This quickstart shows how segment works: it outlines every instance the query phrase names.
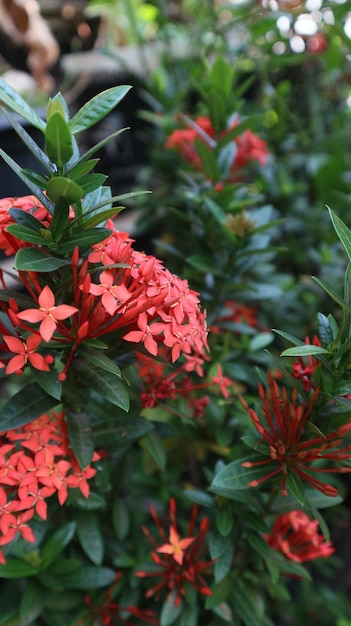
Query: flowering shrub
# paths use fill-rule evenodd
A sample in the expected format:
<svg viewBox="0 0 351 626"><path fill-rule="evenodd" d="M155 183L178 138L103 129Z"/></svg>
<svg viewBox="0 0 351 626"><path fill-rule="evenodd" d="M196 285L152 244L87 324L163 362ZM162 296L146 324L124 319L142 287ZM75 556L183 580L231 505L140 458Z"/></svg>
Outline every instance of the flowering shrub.
<svg viewBox="0 0 351 626"><path fill-rule="evenodd" d="M335 550L327 522L319 511L338 505L348 490L342 478L350 472L349 294L347 280L343 298L320 279L316 279L341 310L341 316L318 314L318 332L304 341L282 330L276 336L293 344L280 359L269 320L274 304L285 295L283 282L274 264L278 250L271 242L278 215L257 193L248 201L252 163L261 173L267 157L267 143L249 129L250 117L232 126L232 69L220 58L210 67L207 86L223 84L223 91L209 90L206 138L191 124L193 160L189 163L172 150L171 158L176 160L172 220L175 229L169 255L159 244L165 260L139 250L129 234L118 229L119 205L134 194L113 198L104 174L96 173L98 149L119 134L120 129L81 155L76 136L107 115L128 92L128 87L112 87L85 104L72 118L60 93L49 101L44 122L7 84L0 82L0 97L13 127L38 160L44 173L23 169L1 149L2 157L26 183L32 195L1 200L0 246L13 268L1 271L0 314L1 381L4 392L0 422L0 596L3 624L94 626L100 624L219 625L270 626L277 616L284 615L291 577L309 580L306 562L332 557ZM351 234L346 225L331 211L333 226L349 259ZM43 132L44 149L36 145L14 116L13 111ZM196 176L189 181L189 167L195 163Z"/></svg>

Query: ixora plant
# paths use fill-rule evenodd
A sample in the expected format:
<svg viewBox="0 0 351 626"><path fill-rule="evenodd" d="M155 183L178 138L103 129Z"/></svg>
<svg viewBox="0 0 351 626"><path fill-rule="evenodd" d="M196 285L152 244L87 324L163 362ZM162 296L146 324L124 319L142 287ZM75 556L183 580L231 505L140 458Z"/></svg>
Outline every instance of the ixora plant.
<svg viewBox="0 0 351 626"><path fill-rule="evenodd" d="M340 503L347 488L338 476L351 471L349 376L350 312L348 275L343 299L324 285L343 311L340 327L332 316L319 315L319 337L304 342L282 332L296 346L284 352L293 362L275 362L267 376L261 373L258 395L228 378L223 366L241 358L247 370L254 340L263 345L253 310L230 301L211 322L214 339L208 337L205 312L201 308L199 294L155 257L136 250L128 233L118 231L119 204L129 195L113 198L104 175L95 172L98 150L122 130L118 130L82 155L75 137L109 113L128 92L129 86L112 87L85 104L72 118L60 93L49 101L44 122L13 89L0 80L0 97L5 115L41 165L38 172L20 168L2 149L1 154L34 195L0 200L0 247L13 262L13 270L1 272L0 354L3 395L0 418L0 626L82 626L154 624L184 626L234 624L249 626L271 626L289 597L289 577L310 578L304 562L332 556L334 548L319 510ZM333 213L333 223L351 262L351 232ZM18 115L42 131L44 148L39 147L19 124ZM257 233L247 233L249 255L251 240ZM194 148L204 152L201 141Z"/></svg>

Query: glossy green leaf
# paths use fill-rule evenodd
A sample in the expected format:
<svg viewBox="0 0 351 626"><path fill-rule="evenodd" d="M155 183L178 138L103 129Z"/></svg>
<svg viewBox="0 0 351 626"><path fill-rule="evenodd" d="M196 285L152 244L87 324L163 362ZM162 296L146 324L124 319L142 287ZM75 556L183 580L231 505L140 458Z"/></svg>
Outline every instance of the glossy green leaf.
<svg viewBox="0 0 351 626"><path fill-rule="evenodd" d="M105 567L85 566L73 573L60 577L60 583L64 589L88 590L102 588L112 584L115 580L115 570Z"/></svg>
<svg viewBox="0 0 351 626"><path fill-rule="evenodd" d="M14 429L29 423L44 413L46 413L57 405L57 401L45 393L37 383L31 383L25 386L8 400L1 408L0 431Z"/></svg>
<svg viewBox="0 0 351 626"><path fill-rule="evenodd" d="M317 356L321 354L332 354L330 351L320 346L313 345L307 344L302 345L304 346L298 346L286 349L281 354L281 356L295 356L293 357L302 356Z"/></svg>
<svg viewBox="0 0 351 626"><path fill-rule="evenodd" d="M66 171L66 175L72 180L79 181L79 179L87 175L98 163L100 159L98 158L87 160L81 160L77 163L70 169Z"/></svg>
<svg viewBox="0 0 351 626"><path fill-rule="evenodd" d="M20 622L21 626L29 626L35 622L36 618L40 616L44 609L43 598L43 588L33 581L31 581L24 593L21 599L20 608L19 606Z"/></svg>
<svg viewBox="0 0 351 626"><path fill-rule="evenodd" d="M56 248L56 252L60 254L71 254L77 245L81 251L88 249L93 245L102 241L110 235L112 231L105 228L96 228L73 233L65 235L64 241L59 243Z"/></svg>
<svg viewBox="0 0 351 626"><path fill-rule="evenodd" d="M262 615L256 609L256 603L254 603L253 598L242 581L238 579L233 586L231 598L235 611L243 621L246 626L262 626Z"/></svg>
<svg viewBox="0 0 351 626"><path fill-rule="evenodd" d="M349 304L344 301L343 299L335 290L322 280L313 276L313 280L336 302L341 308L349 312L350 313L351 312L351 308Z"/></svg>
<svg viewBox="0 0 351 626"><path fill-rule="evenodd" d="M129 396L126 387L120 378L114 374L98 367L95 367L91 364L87 363L81 359L75 361L75 367L84 379L84 384L89 386L106 400L125 411L129 411Z"/></svg>
<svg viewBox="0 0 351 626"><path fill-rule="evenodd" d="M232 542L229 542L225 551L218 557L216 559L214 566L214 574L215 582L218 583L225 578L232 569L234 552L234 546Z"/></svg>
<svg viewBox="0 0 351 626"><path fill-rule="evenodd" d="M37 114L17 91L12 88L7 82L0 78L0 104L5 107L16 113L35 127L44 132L46 124Z"/></svg>
<svg viewBox="0 0 351 626"><path fill-rule="evenodd" d="M72 521L58 528L50 537L43 546L41 553L41 569L45 569L55 561L72 539L76 531L76 522Z"/></svg>
<svg viewBox="0 0 351 626"><path fill-rule="evenodd" d="M46 241L43 237L42 234L31 228L27 228L27 227L16 224L11 224L7 226L6 230L11 234L17 238L25 242L34 244L36 245L45 246Z"/></svg>
<svg viewBox="0 0 351 626"><path fill-rule="evenodd" d="M74 181L67 177L63 176L52 176L47 185L47 195L55 204L62 198L69 204L73 204L77 202L82 198L83 194L83 188Z"/></svg>
<svg viewBox="0 0 351 626"><path fill-rule="evenodd" d="M9 166L17 175L28 187L32 192L49 212L49 213L53 214L53 205L47 196L43 192L40 186L36 184L27 177L20 166L8 155L0 148L0 155L5 161Z"/></svg>
<svg viewBox="0 0 351 626"><path fill-rule="evenodd" d="M130 527L130 517L124 499L118 496L113 501L112 515L112 519L114 531L117 537L120 541L124 541L128 534Z"/></svg>
<svg viewBox="0 0 351 626"><path fill-rule="evenodd" d="M46 154L34 140L28 132L19 124L14 116L10 113L6 109L2 108L3 113L10 123L25 145L35 157L41 165L43 169L49 172L53 171L53 166Z"/></svg>
<svg viewBox="0 0 351 626"><path fill-rule="evenodd" d="M85 553L94 564L98 566L102 563L104 555L104 543L102 534L100 529L97 515L93 512L85 512L77 516L77 533L78 539L82 548Z"/></svg>
<svg viewBox="0 0 351 626"><path fill-rule="evenodd" d="M351 231L344 223L336 214L336 213L329 208L328 209L332 223L341 243L342 243L348 258L349 262L351 262Z"/></svg>
<svg viewBox="0 0 351 626"><path fill-rule="evenodd" d="M18 559L12 558L7 558L5 565L0 564L0 579L3 578L13 579L18 578L23 578L31 576L35 576L39 570L31 566L27 563Z"/></svg>
<svg viewBox="0 0 351 626"><path fill-rule="evenodd" d="M58 378L56 370L51 370L47 372L38 370L36 373L36 381L46 394L59 401L61 400L62 392L62 385Z"/></svg>
<svg viewBox="0 0 351 626"><path fill-rule="evenodd" d="M166 452L161 439L155 429L148 431L144 439L148 451L161 470L164 471L166 464L167 459Z"/></svg>
<svg viewBox="0 0 351 626"><path fill-rule="evenodd" d="M218 583L216 583L211 587L212 595L206 598L206 603L205 605L207 609L213 608L225 601L230 593L233 587L236 583L236 580L234 581L232 576L229 573L225 578Z"/></svg>
<svg viewBox="0 0 351 626"><path fill-rule="evenodd" d="M71 133L70 129L66 121L60 112L56 111L50 116L46 125L45 134L45 142L46 152L51 162L55 163L59 169L70 160L73 154L73 149Z"/></svg>
<svg viewBox="0 0 351 626"><path fill-rule="evenodd" d="M147 420L141 417L129 416L124 418L118 417L118 418L101 421L94 427L94 436L99 438L98 441L105 441L106 443L117 442L135 441L145 436L147 432L153 429L153 425Z"/></svg>
<svg viewBox="0 0 351 626"><path fill-rule="evenodd" d="M99 173L91 173L79 179L79 184L82 189L84 195L93 191L97 189L103 185L108 177L106 175Z"/></svg>
<svg viewBox="0 0 351 626"><path fill-rule="evenodd" d="M16 270L28 271L32 271L40 273L43 272L47 273L52 272L70 263L70 259L66 259L58 258L48 254L41 248L28 248L21 248L17 253L15 259L15 266Z"/></svg>
<svg viewBox="0 0 351 626"><path fill-rule="evenodd" d="M215 154L212 148L205 143L199 139L195 139L195 148L198 155L200 157L202 169L206 177L213 181L219 179L220 175L218 169L216 158Z"/></svg>
<svg viewBox="0 0 351 626"><path fill-rule="evenodd" d="M171 626L177 619L181 613L183 609L183 602L176 604L176 600L177 590L173 590L168 596L162 606L160 614L160 626Z"/></svg>
<svg viewBox="0 0 351 626"><path fill-rule="evenodd" d="M233 527L233 514L232 510L231 505L227 505L217 509L216 512L216 526L221 535L226 536L230 533Z"/></svg>
<svg viewBox="0 0 351 626"><path fill-rule="evenodd" d="M114 109L117 104L121 101L131 88L129 85L121 85L102 91L82 106L76 114L72 118L69 123L70 131L74 134L87 130Z"/></svg>
<svg viewBox="0 0 351 626"><path fill-rule="evenodd" d="M66 410L68 426L68 433L71 445L75 455L82 469L86 467L91 463L94 452L94 445L92 437L92 433L90 419L84 412L79 413L75 413L68 409Z"/></svg>
<svg viewBox="0 0 351 626"><path fill-rule="evenodd" d="M254 462L259 460L263 460L262 457L258 458L248 457L232 462L217 473L210 487L210 491L215 492L217 488L227 491L231 491L247 489L250 482L258 480L267 475L270 471L267 466L243 467L242 462Z"/></svg>
<svg viewBox="0 0 351 626"><path fill-rule="evenodd" d="M198 624L198 620L199 610L198 606L194 605L195 606L189 606L185 607L180 619L180 626L197 626Z"/></svg>
<svg viewBox="0 0 351 626"><path fill-rule="evenodd" d="M40 233L43 228L43 224L32 215L26 211L14 207L9 209L9 213L15 222L19 225L37 232Z"/></svg>
<svg viewBox="0 0 351 626"><path fill-rule="evenodd" d="M111 359L99 350L92 348L88 347L83 344L76 353L81 356L82 356L96 367L100 368L117 376L121 377L121 371L117 364Z"/></svg>

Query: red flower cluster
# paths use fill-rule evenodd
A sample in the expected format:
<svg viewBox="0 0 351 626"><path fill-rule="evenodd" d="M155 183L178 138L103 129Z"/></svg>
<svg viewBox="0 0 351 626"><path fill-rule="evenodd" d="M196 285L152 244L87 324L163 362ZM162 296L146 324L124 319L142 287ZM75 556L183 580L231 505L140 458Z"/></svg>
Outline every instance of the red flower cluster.
<svg viewBox="0 0 351 626"><path fill-rule="evenodd" d="M257 328L259 324L257 316L258 312L257 308L248 306L232 300L225 303L222 314L216 318L215 323L211 325L210 329L211 333L217 333L230 329L231 333L233 331L232 324L243 324L253 328Z"/></svg>
<svg viewBox="0 0 351 626"><path fill-rule="evenodd" d="M292 391L290 400L286 388L280 389L269 372L268 377L268 389L259 384L259 395L262 402L261 407L261 416L248 406L245 400L241 399L242 404L248 412L257 431L264 441L268 444L267 453L268 458L257 462L243 462L243 467L252 467L268 465L273 467L268 474L258 480L251 481L248 485L254 487L268 479L282 473L282 495L287 495L286 481L289 472L294 474L314 488L329 496L336 496L338 493L336 488L315 478L314 473L329 473L334 472L345 473L351 471L351 467L323 467L314 463L318 461L335 462L341 463L351 458L351 445L345 444L344 437L351 431L351 421L331 432L310 438L311 431L306 425L319 394L319 389L315 390L309 404L299 402L296 387Z"/></svg>
<svg viewBox="0 0 351 626"><path fill-rule="evenodd" d="M8 358L7 373L21 372L28 363L40 370L48 370L54 358L50 353L44 357L37 352L42 340L52 346L55 341L60 349L69 347L69 355L59 379L64 380L69 366L78 346L86 340L114 333L114 338L141 345L148 352L154 356L158 355L160 347L166 347L162 354L174 363L182 354L187 362L187 367L190 371L205 359L204 353L208 348L205 316L200 309L198 293L190 289L186 280L182 280L167 270L157 258L134 250L128 234L119 232L111 219L107 225L112 232L102 243L94 245L85 259L80 259L78 249L73 252L71 263L71 284L62 295L63 303L56 303L54 294L49 285L42 286L42 277L34 272L19 272L19 278L33 299L33 307L19 312L15 299L0 304L14 326L14 336L9 335L9 330L4 326L0 327L3 338L0 349L13 355ZM8 211L13 206L32 213L45 225L51 220L51 216L35 197L29 196L17 200L7 199L0 201L0 246L10 255L26 244L5 229L13 220ZM91 279L99 271L97 283ZM29 332L33 333L24 341L23 336Z"/></svg>
<svg viewBox="0 0 351 626"><path fill-rule="evenodd" d="M123 624L126 626L135 626L135 623L130 621L130 617L152 625L158 625L159 621L154 611L147 609L140 609L133 605L122 605L114 599L122 574L119 572L116 576L116 581L107 589L102 598L94 602L90 596L86 596L85 602L89 608L87 614L79 620L79 626L93 626L98 623L102 626L111 626L119 624Z"/></svg>
<svg viewBox="0 0 351 626"><path fill-rule="evenodd" d="M155 547L156 551L151 553L154 563L159 566L159 571L136 571L136 577L162 577L161 581L146 592L146 597L151 597L165 587L171 592L176 591L175 604L179 604L185 592L184 586L187 582L203 595L211 595L211 591L202 574L212 565L213 561L205 561L201 559L207 548L205 541L209 526L209 520L205 517L201 520L197 537L194 533L197 513L197 506L193 507L190 521L188 527L188 537L181 539L177 530L176 513L176 503L172 497L169 507L170 522L169 537L164 530L154 507L151 507L151 514L160 536L162 543L161 547L153 537L147 528L143 526L143 531L146 536Z"/></svg>
<svg viewBox="0 0 351 626"><path fill-rule="evenodd" d="M315 371L319 365L319 361L309 354L307 357L298 357L296 361L293 363L292 370L292 376L296 379L301 380L306 391L309 392L313 389L313 375ZM310 345L321 346L320 339L315 335L312 340L312 345L308 337L305 338L305 344Z"/></svg>
<svg viewBox="0 0 351 626"><path fill-rule="evenodd" d="M288 559L300 563L321 557L326 558L330 556L335 550L330 542L326 542L318 529L318 522L309 518L305 513L299 510L295 510L282 515L278 515L271 530L270 534L265 536L268 543L271 547L279 551Z"/></svg>
<svg viewBox="0 0 351 626"><path fill-rule="evenodd" d="M174 400L178 397L185 398L189 407L192 409L192 417L203 417L204 410L210 400L207 394L199 398L195 395L197 391L202 391L211 387L217 387L226 399L229 395L228 388L233 383L229 378L224 376L221 365L217 365L217 375L212 376L211 381L204 383L194 384L191 379L187 374L187 369L188 363L183 364L177 368L172 370L170 374L166 374L167 364L163 362L157 362L149 357L139 354L138 361L140 365L139 374L139 378L144 382L144 388L140 395L140 397L143 407L149 408L153 408L158 405L169 399ZM197 372L201 377L203 374L200 363L197 367ZM167 404L164 409L173 412L172 408Z"/></svg>
<svg viewBox="0 0 351 626"><path fill-rule="evenodd" d="M19 532L26 541L35 542L35 537L28 523L35 514L45 520L47 516L47 499L56 493L60 504L64 503L68 494L68 488L78 488L87 499L89 495L89 485L87 481L95 475L96 470L89 465L82 470L70 446L64 412L57 413L53 412L45 414L20 428L0 433L0 546L9 544ZM6 562L3 555L0 551L0 563ZM92 461L96 461L100 458L96 452Z"/></svg>
<svg viewBox="0 0 351 626"><path fill-rule="evenodd" d="M216 144L216 134L210 119L204 116L200 116L194 120L194 127L175 130L169 137L165 144L166 149L175 149L182 157L186 161L196 169L201 171L202 167L200 158L196 151L195 140L197 139L214 148ZM250 130L246 130L234 139L236 149L230 169L231 173L236 173L252 161L258 161L261 165L265 165L268 154L267 143ZM221 136L224 136L239 124L239 120L235 119Z"/></svg>

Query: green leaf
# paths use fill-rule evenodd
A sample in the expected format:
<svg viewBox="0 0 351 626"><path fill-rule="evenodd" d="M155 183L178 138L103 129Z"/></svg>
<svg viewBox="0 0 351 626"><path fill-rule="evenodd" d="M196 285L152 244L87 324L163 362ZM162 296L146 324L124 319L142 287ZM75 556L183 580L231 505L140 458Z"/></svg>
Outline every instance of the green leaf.
<svg viewBox="0 0 351 626"><path fill-rule="evenodd" d="M103 91L83 105L70 121L69 124L70 131L74 134L87 130L114 109L117 104L121 101L131 88L128 84L124 86L120 85Z"/></svg>
<svg viewBox="0 0 351 626"><path fill-rule="evenodd" d="M45 134L45 144L46 152L51 162L55 163L60 170L64 164L68 163L73 154L73 148L71 132L68 124L60 112L56 110L49 118L46 125Z"/></svg>
<svg viewBox="0 0 351 626"><path fill-rule="evenodd" d="M37 370L36 373L36 381L43 390L50 396L55 399L59 401L61 400L62 392L62 385L58 378L57 373L54 369L48 372Z"/></svg>
<svg viewBox="0 0 351 626"><path fill-rule="evenodd" d="M101 187L104 183L108 177L106 175L99 173L91 173L84 177L79 179L79 184L82 189L82 196L95 190Z"/></svg>
<svg viewBox="0 0 351 626"><path fill-rule="evenodd" d="M20 240L25 242L34 244L36 245L45 246L46 242L42 234L30 228L25 227L17 224L11 224L6 227L6 231L8 232Z"/></svg>
<svg viewBox="0 0 351 626"><path fill-rule="evenodd" d="M117 537L120 541L124 541L128 534L130 526L130 519L129 515L128 510L123 499L117 496L113 501L112 516L113 527Z"/></svg>
<svg viewBox="0 0 351 626"><path fill-rule="evenodd" d="M233 514L231 506L227 505L217 509L216 512L216 526L221 535L226 536L230 533L233 527Z"/></svg>
<svg viewBox="0 0 351 626"><path fill-rule="evenodd" d="M38 574L39 569L36 569L25 562L18 559L12 558L7 558L5 565L0 565L0 579L3 578L13 579L20 578L24 578Z"/></svg>
<svg viewBox="0 0 351 626"><path fill-rule="evenodd" d="M111 585L115 580L115 570L105 567L85 566L73 573L60 577L60 583L64 589L73 589L86 591L86 590L102 588Z"/></svg>
<svg viewBox="0 0 351 626"><path fill-rule="evenodd" d="M40 272L50 273L55 271L65 265L70 264L70 259L64 259L52 256L41 248L30 248L26 247L18 250L15 259L15 266L16 270Z"/></svg>
<svg viewBox="0 0 351 626"><path fill-rule="evenodd" d="M302 356L317 356L320 354L332 354L330 351L320 346L313 345L307 344L302 345L304 346L298 346L286 349L281 354L281 356L295 356L293 357Z"/></svg>
<svg viewBox="0 0 351 626"><path fill-rule="evenodd" d="M35 623L36 618L40 616L44 609L43 598L43 591L42 587L33 581L31 581L24 593L21 599L19 610L20 616L20 626L29 626Z"/></svg>
<svg viewBox="0 0 351 626"><path fill-rule="evenodd" d="M84 469L91 463L94 452L94 445L92 437L92 433L90 419L85 413L75 413L67 409L68 434L72 448L81 468Z"/></svg>
<svg viewBox="0 0 351 626"><path fill-rule="evenodd" d="M198 618L199 610L198 606L194 605L194 606L186 606L181 616L180 622L180 626L197 626L198 624Z"/></svg>
<svg viewBox="0 0 351 626"><path fill-rule="evenodd" d="M214 150L202 141L200 139L196 138L194 143L196 152L200 158L201 162L202 169L206 177L213 181L218 180L220 176L218 169L216 158Z"/></svg>
<svg viewBox="0 0 351 626"><path fill-rule="evenodd" d="M32 125L42 131L45 131L46 124L22 97L19 93L12 88L7 82L0 78L0 104L15 112Z"/></svg>
<svg viewBox="0 0 351 626"><path fill-rule="evenodd" d="M76 530L76 522L72 521L58 528L49 538L42 549L41 556L42 561L41 565L41 569L45 569L55 561L72 539Z"/></svg>
<svg viewBox="0 0 351 626"><path fill-rule="evenodd" d="M350 313L351 312L351 308L335 290L320 279L313 276L312 278L341 308L349 312Z"/></svg>
<svg viewBox="0 0 351 626"><path fill-rule="evenodd" d="M77 354L81 355L88 361L97 367L98 367L117 376L121 377L121 371L117 364L111 359L104 354L99 350L82 345L77 352Z"/></svg>
<svg viewBox="0 0 351 626"><path fill-rule="evenodd" d="M106 442L118 442L135 441L145 436L149 430L153 429L153 425L147 420L141 417L136 417L131 415L124 418L116 417L116 418L99 422L94 428L94 438L98 438Z"/></svg>
<svg viewBox="0 0 351 626"><path fill-rule="evenodd" d="M161 439L155 429L148 431L144 439L149 453L160 468L163 472L165 470L167 458L166 456L166 452Z"/></svg>
<svg viewBox="0 0 351 626"><path fill-rule="evenodd" d="M205 255L200 254L196 254L191 256L186 259L187 263L193 267L199 270L204 273L210 273L214 275L222 275L222 271L214 266L210 259Z"/></svg>
<svg viewBox="0 0 351 626"><path fill-rule="evenodd" d="M99 527L99 523L97 515L93 512L86 512L77 515L77 534L81 547L85 553L94 564L98 566L102 563L104 555L104 543L101 531Z"/></svg>
<svg viewBox="0 0 351 626"><path fill-rule="evenodd" d="M351 232L340 218L329 208L328 209L331 220L335 230L344 248L348 258L349 262L351 262Z"/></svg>
<svg viewBox="0 0 351 626"><path fill-rule="evenodd" d="M234 548L233 542L229 541L227 545L226 549L216 560L214 566L214 572L215 582L218 583L226 577L231 570L233 564Z"/></svg>
<svg viewBox="0 0 351 626"><path fill-rule="evenodd" d="M65 176L52 176L49 181L47 185L47 195L55 204L62 198L69 204L73 204L79 201L83 196L83 190L81 186L76 183L76 182Z"/></svg>
<svg viewBox="0 0 351 626"><path fill-rule="evenodd" d="M125 386L119 377L112 373L92 366L81 359L75 361L75 367L83 377L84 386L89 386L106 400L125 411L129 411L129 396Z"/></svg>
<svg viewBox="0 0 351 626"><path fill-rule="evenodd" d="M26 211L14 207L9 209L9 213L16 223L22 226L40 233L43 228L43 224L32 215Z"/></svg>
<svg viewBox="0 0 351 626"><path fill-rule="evenodd" d="M217 56L212 66L210 74L211 86L215 88L219 93L221 97L227 98L232 94L233 86L234 70L235 66L233 64L229 64L224 58L223 56Z"/></svg>
<svg viewBox="0 0 351 626"><path fill-rule="evenodd" d="M169 626L175 622L180 615L183 609L183 603L179 601L179 604L176 604L177 590L173 590L167 597L161 609L160 618L160 626Z"/></svg>
<svg viewBox="0 0 351 626"><path fill-rule="evenodd" d="M256 611L253 599L242 581L238 579L233 586L231 599L236 612L243 621L246 626L262 626L262 616Z"/></svg>
<svg viewBox="0 0 351 626"><path fill-rule="evenodd" d="M58 404L55 400L44 392L40 386L35 382L25 386L1 407L0 431L15 429L28 423L45 413L54 408Z"/></svg>
<svg viewBox="0 0 351 626"><path fill-rule="evenodd" d="M95 158L90 160L81 160L77 163L70 169L66 171L66 175L72 180L80 181L78 180L83 177L89 173L97 164L99 162L99 158Z"/></svg>
<svg viewBox="0 0 351 626"><path fill-rule="evenodd" d="M71 254L77 245L81 251L89 248L93 245L100 242L109 237L112 231L105 228L95 228L97 229L85 230L81 230L72 234L66 234L63 242L60 242L55 251L60 254Z"/></svg>
<svg viewBox="0 0 351 626"><path fill-rule="evenodd" d="M209 507L213 508L214 504L214 497L206 493L199 490L192 490L188 489L184 491L184 495L191 501L202 506Z"/></svg>
<svg viewBox="0 0 351 626"><path fill-rule="evenodd" d="M236 583L233 578L229 573L225 578L218 583L212 585L212 596L207 597L205 605L207 609L211 609L222 603L228 596L231 592Z"/></svg>
<svg viewBox="0 0 351 626"><path fill-rule="evenodd" d="M254 463L258 458L248 457L233 462L226 466L217 473L210 487L210 491L216 492L217 488L228 491L242 490L248 488L248 483L252 481L258 480L270 473L266 465L254 467L243 467L242 462L250 462ZM258 459L262 461L262 456Z"/></svg>
<svg viewBox="0 0 351 626"><path fill-rule="evenodd" d="M287 491L293 495L302 507L305 503L306 498L305 489L305 483L294 473L288 470L287 477Z"/></svg>
<svg viewBox="0 0 351 626"><path fill-rule="evenodd" d="M14 116L8 111L2 107L2 111L12 126L23 142L25 146L29 149L45 170L49 172L53 171L53 166L46 154L38 145L27 131L19 124Z"/></svg>
<svg viewBox="0 0 351 626"><path fill-rule="evenodd" d="M54 208L51 202L47 196L43 192L41 188L27 177L20 166L8 155L0 148L0 155L10 167L17 175L28 187L48 211L52 214Z"/></svg>

